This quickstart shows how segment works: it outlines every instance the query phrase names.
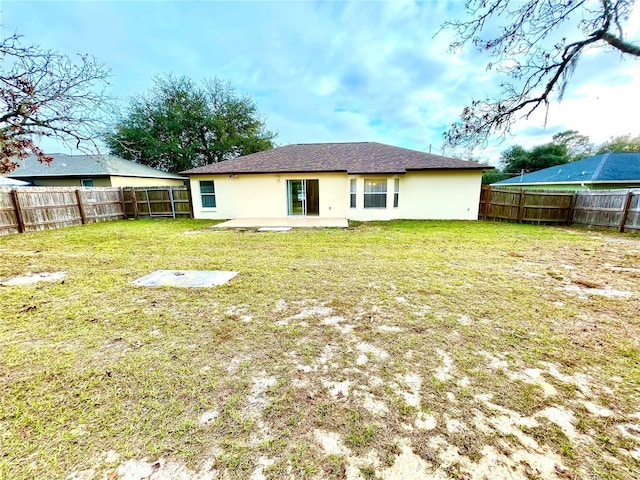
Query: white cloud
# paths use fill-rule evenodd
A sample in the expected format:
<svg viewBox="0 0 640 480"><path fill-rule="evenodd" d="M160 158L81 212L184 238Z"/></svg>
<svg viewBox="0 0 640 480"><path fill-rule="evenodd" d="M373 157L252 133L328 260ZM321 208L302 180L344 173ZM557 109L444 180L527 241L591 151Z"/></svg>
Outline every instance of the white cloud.
<svg viewBox="0 0 640 480"><path fill-rule="evenodd" d="M171 3L93 2L76 3L8 2L3 5L5 33L17 29L28 43L39 42L45 47L72 54L82 50L93 54L113 70L113 94L123 97L149 89L154 75L171 72L198 80L218 76L254 98L270 129L278 131L280 143L336 141L378 141L418 149L439 150L443 133L471 100L495 95L500 89L497 74L486 70L487 55L469 50L453 54L447 50L453 34L449 30L436 35L442 23L461 12L461 2L417 2L406 0L386 2L190 2ZM528 146L546 141L557 131L573 127L597 141L635 129L631 114L638 111L638 96L633 91L633 82L640 72L636 61L620 64L618 56L599 51L585 55L562 104L552 104L546 130L540 113L516 125L505 145L493 143L477 156L495 161L501 150L516 142ZM640 14L637 7L629 21L629 32L640 33ZM62 150L56 145L44 141L46 150Z"/></svg>

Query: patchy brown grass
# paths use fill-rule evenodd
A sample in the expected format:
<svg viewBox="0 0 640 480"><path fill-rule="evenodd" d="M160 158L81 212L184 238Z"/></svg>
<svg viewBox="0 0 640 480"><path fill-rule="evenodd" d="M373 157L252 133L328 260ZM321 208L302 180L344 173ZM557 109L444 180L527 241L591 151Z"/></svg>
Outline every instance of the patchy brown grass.
<svg viewBox="0 0 640 480"><path fill-rule="evenodd" d="M0 478L153 478L347 478L351 479L440 478L634 478L640 470L640 237L535 226L469 222L401 222L358 224L347 230L296 230L288 232L218 231L201 221L126 221L0 238L0 281L28 273L67 272L63 280L0 288L0 442ZM210 289L137 288L130 282L157 269L235 270L241 273L227 285Z"/></svg>

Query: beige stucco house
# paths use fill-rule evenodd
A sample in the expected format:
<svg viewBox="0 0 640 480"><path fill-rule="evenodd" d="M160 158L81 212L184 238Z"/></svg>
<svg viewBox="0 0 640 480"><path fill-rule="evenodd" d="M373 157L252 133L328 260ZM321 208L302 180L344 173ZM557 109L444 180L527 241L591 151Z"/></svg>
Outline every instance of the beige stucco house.
<svg viewBox="0 0 640 480"><path fill-rule="evenodd" d="M18 168L6 176L29 182L35 186L67 186L106 187L179 186L184 185L187 178L172 174L139 164L111 155L79 155L51 154L53 161L49 164L39 162L35 156L30 156L24 160L20 160Z"/></svg>
<svg viewBox="0 0 640 480"><path fill-rule="evenodd" d="M341 217L360 221L402 219L477 219L481 182L482 170L490 167L476 163L377 143L349 143L294 144L244 156L234 159L181 172L190 179L195 218L216 219L294 217Z"/></svg>

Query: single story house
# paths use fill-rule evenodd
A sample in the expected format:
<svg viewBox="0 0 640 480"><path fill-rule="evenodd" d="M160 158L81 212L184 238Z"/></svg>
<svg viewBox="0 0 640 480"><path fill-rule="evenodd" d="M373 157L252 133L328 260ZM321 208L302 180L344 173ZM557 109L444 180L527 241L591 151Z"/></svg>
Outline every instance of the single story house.
<svg viewBox="0 0 640 480"><path fill-rule="evenodd" d="M178 175L172 174L110 155L78 155L52 154L53 160L50 164L40 162L33 155L19 161L17 169L9 173L7 177L29 182L36 186L54 186L117 187L122 186L131 187L154 186L183 186L187 179Z"/></svg>
<svg viewBox="0 0 640 480"><path fill-rule="evenodd" d="M532 189L545 189L578 191L583 190L600 190L640 188L640 153L605 153L581 160L547 168L530 173L521 175L492 184L497 187L514 187Z"/></svg>
<svg viewBox="0 0 640 480"><path fill-rule="evenodd" d="M189 176L195 218L213 219L260 218L278 218L290 216L304 216L332 218L345 218L362 221L400 219L477 219L481 184L482 170L491 167L473 162L372 142L346 143L294 144L252 154L188 170L180 173Z"/></svg>

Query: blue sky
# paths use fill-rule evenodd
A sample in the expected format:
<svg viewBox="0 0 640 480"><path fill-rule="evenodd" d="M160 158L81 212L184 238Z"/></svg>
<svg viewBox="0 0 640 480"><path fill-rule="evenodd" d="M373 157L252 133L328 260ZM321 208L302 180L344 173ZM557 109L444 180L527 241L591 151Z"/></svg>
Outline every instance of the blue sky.
<svg viewBox="0 0 640 480"><path fill-rule="evenodd" d="M24 43L35 44L70 55L88 52L112 70L110 92L125 105L129 96L150 89L154 76L169 73L188 76L195 80L217 77L230 82L237 91L253 97L270 130L278 132L278 144L318 142L375 141L439 154L443 133L470 100L497 93L501 78L485 69L487 59L470 49L453 55L448 49L449 33L435 35L444 20L462 15L462 1L330 2L238 2L189 1L173 2L92 2L4 0L1 5L3 35L22 34ZM549 141L553 134L572 127L599 143L616 134L639 133L637 114L640 110L640 61L597 50L585 55L561 104L551 104L546 127L543 113L518 123L504 143L491 142L485 149L474 151L475 158L495 164L500 151L515 143L529 146ZM628 39L640 39L640 15L637 7L629 22ZM41 144L48 152L74 153L63 146L46 140Z"/></svg>

